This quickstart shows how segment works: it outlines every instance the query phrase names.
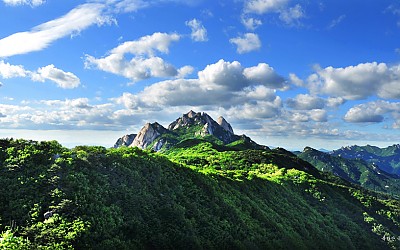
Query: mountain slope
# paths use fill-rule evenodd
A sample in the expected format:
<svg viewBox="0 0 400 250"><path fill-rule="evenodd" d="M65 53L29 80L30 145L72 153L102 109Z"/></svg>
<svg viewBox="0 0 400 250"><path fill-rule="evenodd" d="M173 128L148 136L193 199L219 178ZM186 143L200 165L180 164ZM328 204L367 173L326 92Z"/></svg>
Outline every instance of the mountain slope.
<svg viewBox="0 0 400 250"><path fill-rule="evenodd" d="M19 247L57 249L73 248L80 249L305 249L389 249L398 246L398 242L390 242L381 238L400 236L400 203L385 196L366 191L329 174L321 173L308 163L283 149L265 150L219 151L214 148L216 144L203 141L192 146L172 148L164 154L141 150L135 147L124 147L116 149L107 149L100 147L77 147L71 150L63 148L55 142L43 142L4 140L0 142L0 162L1 166L0 185L0 212L2 239L0 247L5 248L15 241ZM15 226L11 228L6 227L12 221Z"/></svg>
<svg viewBox="0 0 400 250"><path fill-rule="evenodd" d="M400 144L396 144L385 148L381 148L369 145L365 146L353 146L343 147L330 153L333 155L338 156L349 159L361 159L369 163L373 163L386 172L395 174L400 175Z"/></svg>
<svg viewBox="0 0 400 250"><path fill-rule="evenodd" d="M372 190L384 192L391 194L400 195L400 178L399 176L387 173L379 169L374 163L370 164L363 160L359 159L349 159L321 152L311 148L307 147L297 156L306 161L307 161L320 170L332 173L346 180Z"/></svg>

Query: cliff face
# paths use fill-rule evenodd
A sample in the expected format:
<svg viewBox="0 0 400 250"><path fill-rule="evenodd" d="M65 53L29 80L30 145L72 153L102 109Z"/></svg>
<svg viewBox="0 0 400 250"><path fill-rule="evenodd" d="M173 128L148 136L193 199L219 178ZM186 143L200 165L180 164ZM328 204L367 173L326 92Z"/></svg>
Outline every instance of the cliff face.
<svg viewBox="0 0 400 250"><path fill-rule="evenodd" d="M217 119L217 123L223 128L227 131L233 134L234 134L234 132L230 124L221 116Z"/></svg>
<svg viewBox="0 0 400 250"><path fill-rule="evenodd" d="M117 140L117 141L114 145L113 147L116 148L124 146L130 146L133 142L135 138L138 135L136 134L127 134L129 135L125 135Z"/></svg>
<svg viewBox="0 0 400 250"><path fill-rule="evenodd" d="M244 139L250 143L257 144L246 137L235 135L231 125L221 116L215 122L207 113L201 112L195 112L191 110L191 111L183 115L170 124L169 123L168 130L158 123L147 123L140 131L137 135L133 134L119 138L114 147L126 146L137 147L144 149L150 146L154 150L158 151L167 145L169 147L183 140L187 139L211 136L219 140L224 144L228 144L235 141Z"/></svg>
<svg viewBox="0 0 400 250"><path fill-rule="evenodd" d="M167 132L168 130L166 129L161 125L156 122L154 123L147 123L140 131L129 146L142 148L143 149L147 148L147 147L153 143L156 138L163 134Z"/></svg>

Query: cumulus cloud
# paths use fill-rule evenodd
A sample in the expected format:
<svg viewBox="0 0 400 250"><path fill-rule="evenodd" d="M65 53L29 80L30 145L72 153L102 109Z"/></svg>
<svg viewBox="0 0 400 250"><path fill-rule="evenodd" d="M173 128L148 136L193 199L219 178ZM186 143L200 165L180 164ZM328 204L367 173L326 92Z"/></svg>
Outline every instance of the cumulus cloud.
<svg viewBox="0 0 400 250"><path fill-rule="evenodd" d="M243 35L245 36L229 39L230 43L235 44L237 47L237 52L240 54L246 53L260 49L262 44L257 34L253 33L247 33Z"/></svg>
<svg viewBox="0 0 400 250"><path fill-rule="evenodd" d="M227 108L245 103L251 101L256 103L261 101L270 102L274 102L277 97L275 93L275 87L281 87L285 83L284 79L276 74L270 66L266 67L267 64L262 64L253 68L243 68L239 62L226 62L220 59L217 63L206 66L204 70L200 71L197 79L179 79L162 81L151 85L147 87L142 91L136 94L125 93L114 101L125 106L126 108L137 109L145 107L154 107L189 106L193 105L198 106L218 106ZM260 75L265 76L269 81L255 77Z"/></svg>
<svg viewBox="0 0 400 250"><path fill-rule="evenodd" d="M265 86L276 89L280 89L284 87L285 81L285 79L281 76L276 73L274 69L267 64L265 63L259 63L258 65L253 67L247 68L243 70L243 75L248 79L251 81L256 82Z"/></svg>
<svg viewBox="0 0 400 250"><path fill-rule="evenodd" d="M85 67L88 68L94 67L100 70L111 73L123 76L130 79L134 82L152 77L173 77L183 72L187 73L189 68L182 68L180 73L173 65L166 62L161 58L155 55L158 53L168 53L171 43L180 40L180 35L173 33L174 34L158 33L158 32L151 35L142 37L138 40L125 42L117 47L111 50L108 56L101 58L96 58L86 54L85 63ZM131 54L132 58L129 60L125 59L126 54Z"/></svg>
<svg viewBox="0 0 400 250"><path fill-rule="evenodd" d="M288 106L289 107L296 110L307 110L318 109L322 109L325 107L326 101L323 99L319 97L313 96L311 96L307 94L299 94L294 98L290 98L286 101Z"/></svg>
<svg viewBox="0 0 400 250"><path fill-rule="evenodd" d="M1 60L0 63L0 76L5 79L19 77L26 77L30 72L24 69L25 68L21 65L12 65Z"/></svg>
<svg viewBox="0 0 400 250"><path fill-rule="evenodd" d="M321 68L317 68L315 73L308 77L308 86L313 93L325 94L334 97L341 97L348 100L356 100L365 99L371 96L376 96L387 99L400 99L400 65L389 66L384 63L374 63L365 63L354 66L349 66L345 68L338 68L328 67L323 69Z"/></svg>
<svg viewBox="0 0 400 250"><path fill-rule="evenodd" d="M104 8L104 4L92 3L86 3L75 8L65 15L61 17L35 27L29 31L16 33L4 38L0 40L0 57L7 57L41 50L46 48L55 41L61 38L78 33L92 25L98 23L102 15L102 11Z"/></svg>
<svg viewBox="0 0 400 250"><path fill-rule="evenodd" d="M52 64L38 69L34 71L25 70L22 65L12 65L3 61L0 61L0 76L4 79L19 77L30 77L34 81L44 82L45 80L49 80L55 82L59 87L64 88L77 88L80 84L80 80L77 76L70 72L66 72L62 70L57 68Z"/></svg>
<svg viewBox="0 0 400 250"><path fill-rule="evenodd" d="M194 72L194 68L191 66L183 66L182 68L178 69L178 73L176 77L179 78L184 78L189 75L193 73Z"/></svg>
<svg viewBox="0 0 400 250"><path fill-rule="evenodd" d="M383 122L386 116L388 115L395 119L395 123L392 125L395 129L400 121L400 102L391 102L379 100L380 101L371 102L357 105L348 110L348 111L344 117L344 121L355 123L378 123Z"/></svg>
<svg viewBox="0 0 400 250"><path fill-rule="evenodd" d="M7 5L14 6L25 5L29 5L33 7L39 6L45 3L47 1L43 0L1 0Z"/></svg>
<svg viewBox="0 0 400 250"><path fill-rule="evenodd" d="M192 20L186 22L186 25L190 27L192 32L191 33L191 37L194 41L199 42L201 42L208 41L207 32L206 28L202 25L201 21L200 21L196 19L192 19Z"/></svg>
<svg viewBox="0 0 400 250"><path fill-rule="evenodd" d="M39 68L36 72L32 74L32 79L33 81L37 81L44 82L45 80L49 80L54 82L60 87L66 89L70 89L78 87L80 84L80 80L77 76L70 72L65 72L62 70L57 68L52 64L47 66Z"/></svg>

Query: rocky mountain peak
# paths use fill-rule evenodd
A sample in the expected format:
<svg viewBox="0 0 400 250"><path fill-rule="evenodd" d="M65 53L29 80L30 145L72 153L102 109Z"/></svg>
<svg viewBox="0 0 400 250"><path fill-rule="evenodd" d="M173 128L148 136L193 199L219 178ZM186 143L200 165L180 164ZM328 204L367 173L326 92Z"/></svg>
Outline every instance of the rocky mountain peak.
<svg viewBox="0 0 400 250"><path fill-rule="evenodd" d="M189 118L193 118L196 114L197 113L192 110L191 110L186 114Z"/></svg>
<svg viewBox="0 0 400 250"><path fill-rule="evenodd" d="M227 131L233 134L234 134L233 130L231 126L224 118L225 117L220 116L219 118L218 116L217 122L219 125Z"/></svg>
<svg viewBox="0 0 400 250"><path fill-rule="evenodd" d="M199 112L195 112L191 110L187 114L183 114L182 117L179 118L173 122L168 126L168 130L176 130L183 127L188 127L194 125L203 125L203 127L206 123L210 123L215 122L207 113L203 112L204 113Z"/></svg>
<svg viewBox="0 0 400 250"><path fill-rule="evenodd" d="M154 123L149 123L145 124L138 134L132 140L132 135L127 135L119 139L115 145L115 147L124 146L138 147L143 149L151 147L157 151L174 145L182 140L193 138L212 136L226 144L239 140L243 140L250 145L257 145L251 139L244 136L235 135L230 124L221 116L215 121L206 112L195 112L191 109L188 113L184 114L169 125L167 129L156 122Z"/></svg>
<svg viewBox="0 0 400 250"><path fill-rule="evenodd" d="M167 131L169 131L163 127L163 126L156 122L154 123L146 123L144 126L137 135L130 146L135 147L135 146L143 149L150 145L156 138Z"/></svg>

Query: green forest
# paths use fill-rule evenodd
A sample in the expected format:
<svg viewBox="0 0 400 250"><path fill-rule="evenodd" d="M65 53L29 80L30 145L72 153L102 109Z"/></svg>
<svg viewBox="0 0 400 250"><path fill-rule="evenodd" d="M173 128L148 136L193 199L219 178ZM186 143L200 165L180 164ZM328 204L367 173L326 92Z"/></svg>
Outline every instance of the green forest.
<svg viewBox="0 0 400 250"><path fill-rule="evenodd" d="M143 150L133 147L107 148L96 146L79 146L69 150L55 141L40 142L24 140L2 139L0 143L0 233L0 249L400 249L400 201L388 194L370 191L326 172L321 172L285 149L251 149L239 143L219 145L199 139L189 139L162 152Z"/></svg>

